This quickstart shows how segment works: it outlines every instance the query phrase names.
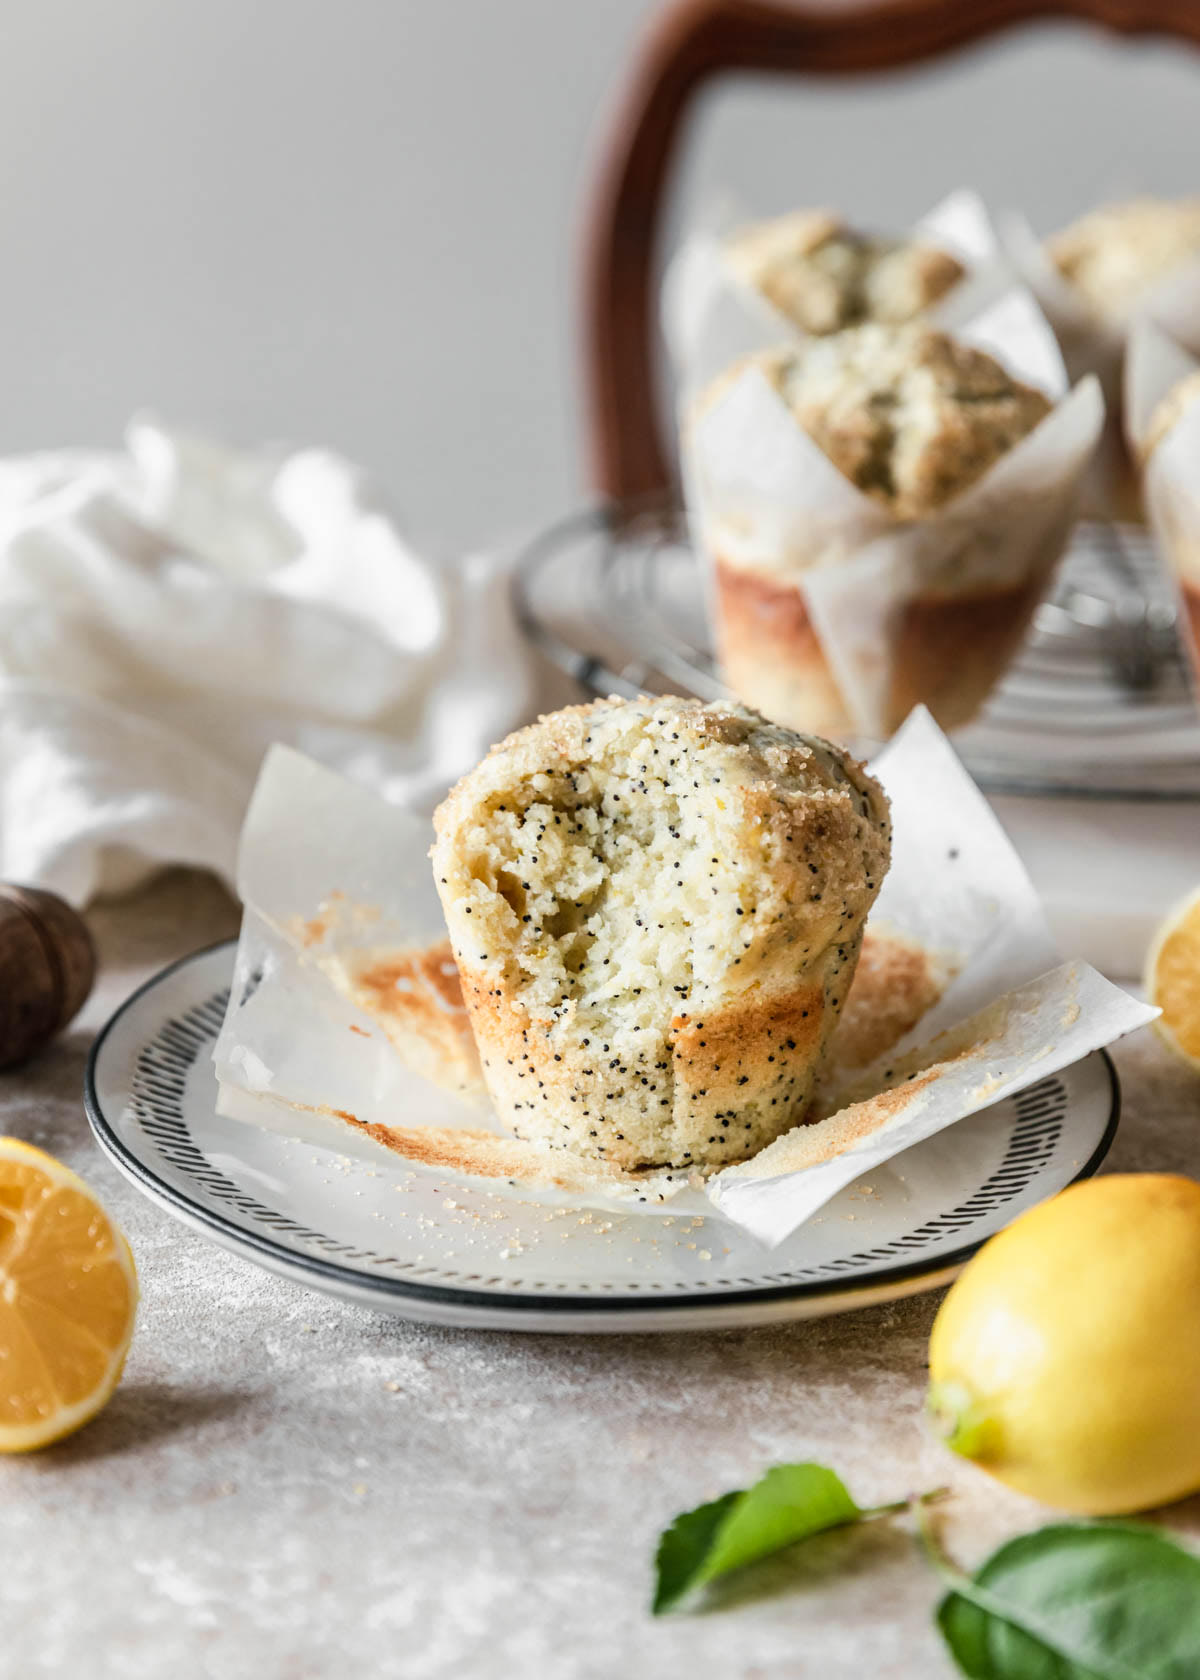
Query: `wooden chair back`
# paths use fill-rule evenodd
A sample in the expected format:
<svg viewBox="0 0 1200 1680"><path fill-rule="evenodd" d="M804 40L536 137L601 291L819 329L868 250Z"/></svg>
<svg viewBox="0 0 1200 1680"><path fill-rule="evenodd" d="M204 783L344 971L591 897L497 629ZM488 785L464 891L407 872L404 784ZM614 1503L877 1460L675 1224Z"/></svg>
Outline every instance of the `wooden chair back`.
<svg viewBox="0 0 1200 1680"><path fill-rule="evenodd" d="M659 495L671 486L670 452L662 436L656 391L657 335L654 264L661 215L690 104L702 86L722 74L751 71L819 76L885 71L931 60L996 33L1041 20L1077 20L1122 36L1173 36L1200 48L1200 0L895 0L889 4L850 8L779 4L773 0L676 0L656 16L633 61L614 113L588 207L583 274L584 375L591 482L608 498L627 500Z"/></svg>

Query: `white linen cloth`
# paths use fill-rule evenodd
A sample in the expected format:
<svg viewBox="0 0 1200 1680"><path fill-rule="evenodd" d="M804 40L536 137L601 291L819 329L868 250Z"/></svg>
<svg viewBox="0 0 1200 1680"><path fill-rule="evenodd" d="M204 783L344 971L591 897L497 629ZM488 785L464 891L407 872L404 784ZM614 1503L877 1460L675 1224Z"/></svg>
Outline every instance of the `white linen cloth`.
<svg viewBox="0 0 1200 1680"><path fill-rule="evenodd" d="M237 838L263 754L273 741L285 741L402 803L424 806L534 709L533 674L509 607L505 565L482 555L440 568L415 554L352 465L326 450L236 452L141 417L129 425L123 451L42 454L0 462L0 878L49 887L79 906L97 894L126 891L162 864L207 866L233 886Z"/></svg>

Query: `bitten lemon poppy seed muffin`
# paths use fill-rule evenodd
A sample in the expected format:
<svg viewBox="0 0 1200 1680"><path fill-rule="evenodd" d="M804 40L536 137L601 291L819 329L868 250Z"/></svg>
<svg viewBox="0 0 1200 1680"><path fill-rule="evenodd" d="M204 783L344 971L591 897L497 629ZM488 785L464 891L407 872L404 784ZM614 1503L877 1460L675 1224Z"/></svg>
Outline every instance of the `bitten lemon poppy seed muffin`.
<svg viewBox="0 0 1200 1680"><path fill-rule="evenodd" d="M799 211L743 229L726 240L726 257L735 274L764 297L803 333L821 336L864 321L899 323L911 321L939 299L965 275L963 265L948 252L916 241L873 236L852 229L829 211Z"/></svg>
<svg viewBox="0 0 1200 1680"><path fill-rule="evenodd" d="M434 870L489 1091L501 1120L516 1134L629 1167L710 1167L747 1157L804 1117L829 1037L852 979L866 919L889 863L890 833L887 800L871 776L838 748L774 725L736 703L643 698L601 701L551 714L502 742L452 791L435 815Z"/></svg>

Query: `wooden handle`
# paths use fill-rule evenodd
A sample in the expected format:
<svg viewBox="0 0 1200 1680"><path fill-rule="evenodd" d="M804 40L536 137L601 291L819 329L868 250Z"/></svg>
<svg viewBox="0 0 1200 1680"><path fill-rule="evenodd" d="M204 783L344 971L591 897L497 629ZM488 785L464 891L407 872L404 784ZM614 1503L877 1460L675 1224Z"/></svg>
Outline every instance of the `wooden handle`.
<svg viewBox="0 0 1200 1680"><path fill-rule="evenodd" d="M0 881L0 1070L12 1067L27 1059L73 1018L90 994L96 973L96 952L88 927L78 912L52 892Z"/></svg>
<svg viewBox="0 0 1200 1680"><path fill-rule="evenodd" d="M585 232L583 295L585 380L591 482L605 496L623 500L662 494L673 479L659 425L655 379L658 319L652 290L655 250L665 192L689 105L700 86L718 73L745 71L823 75L886 70L927 60L1019 24L1054 18L1090 22L1122 35L1171 35L1200 46L1200 0L969 0L912 0L849 10L821 10L781 5L769 0L677 0L658 16L645 37L617 105L594 185Z"/></svg>

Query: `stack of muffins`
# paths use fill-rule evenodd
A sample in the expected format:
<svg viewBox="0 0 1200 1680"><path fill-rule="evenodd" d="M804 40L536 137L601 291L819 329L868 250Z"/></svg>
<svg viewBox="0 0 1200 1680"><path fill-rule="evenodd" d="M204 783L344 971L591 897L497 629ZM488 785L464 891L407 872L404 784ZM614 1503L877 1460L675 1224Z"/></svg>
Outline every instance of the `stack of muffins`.
<svg viewBox="0 0 1200 1680"><path fill-rule="evenodd" d="M781 723L842 739L876 739L893 731L914 704L925 703L945 729L958 729L977 716L1019 648L1068 538L1104 414L1098 398L1030 374L1001 331L968 316L950 333L937 324L969 277L957 255L920 238L883 238L855 230L830 213L805 211L733 233L722 246L731 284L768 305L791 335L787 343L743 357L684 405L681 449L689 508L710 567L712 612L722 674L735 695ZM1175 320L1193 306L1200 345L1200 202L1141 201L1093 212L1045 244L1041 279L997 258L995 300L1007 285L1028 281L1076 376L1100 375L1113 408L1112 351L1155 298L1169 298ZM1200 635L1200 531L1195 544L1173 544ZM1200 396L1199 376L1160 421ZM783 414L799 436L788 441Z"/></svg>

